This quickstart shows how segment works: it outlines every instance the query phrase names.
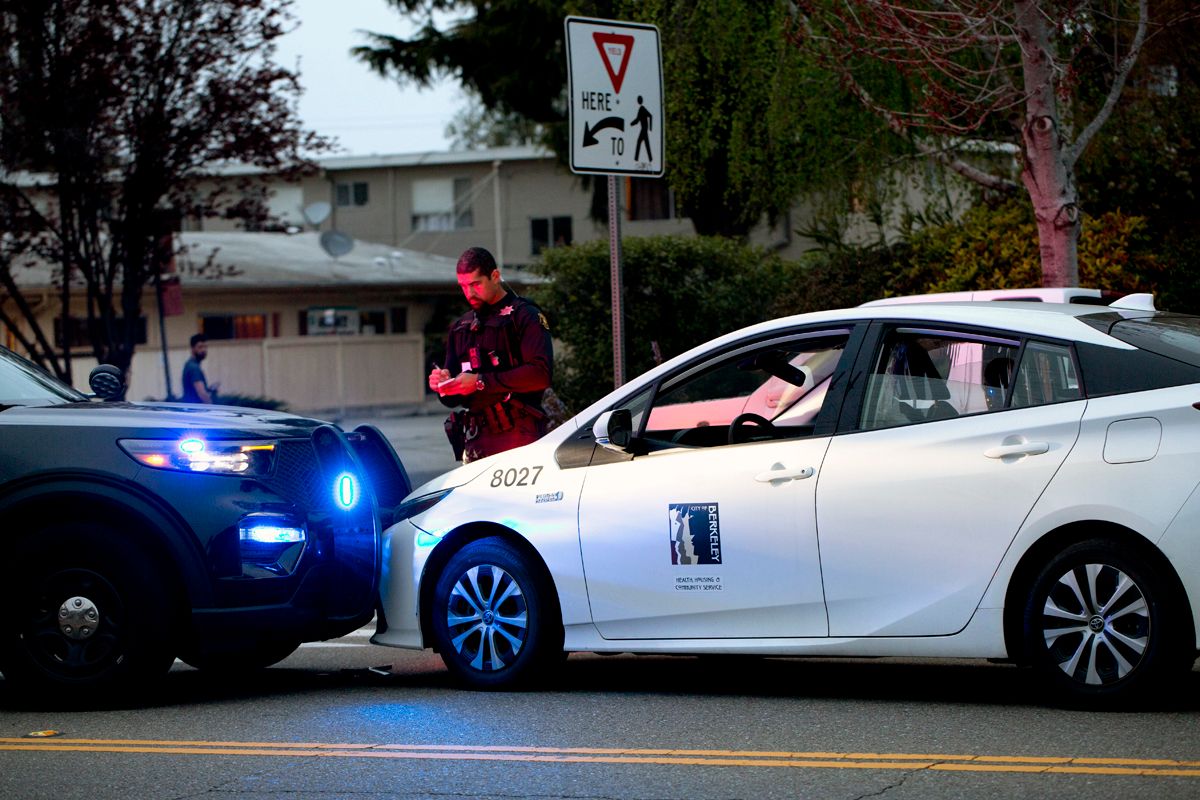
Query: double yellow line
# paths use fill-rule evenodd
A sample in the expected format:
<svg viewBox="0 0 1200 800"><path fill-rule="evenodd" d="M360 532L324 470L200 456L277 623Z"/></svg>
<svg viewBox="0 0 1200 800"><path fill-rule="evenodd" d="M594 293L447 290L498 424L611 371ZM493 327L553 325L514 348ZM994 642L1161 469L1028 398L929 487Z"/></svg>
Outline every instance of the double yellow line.
<svg viewBox="0 0 1200 800"><path fill-rule="evenodd" d="M0 751L39 752L147 753L177 755L222 755L301 758L313 757L561 763L760 767L807 769L855 769L1144 776L1200 777L1200 762L1169 759L1091 758L947 754L862 753L612 748L575 748L434 744L245 742L48 738L0 738Z"/></svg>

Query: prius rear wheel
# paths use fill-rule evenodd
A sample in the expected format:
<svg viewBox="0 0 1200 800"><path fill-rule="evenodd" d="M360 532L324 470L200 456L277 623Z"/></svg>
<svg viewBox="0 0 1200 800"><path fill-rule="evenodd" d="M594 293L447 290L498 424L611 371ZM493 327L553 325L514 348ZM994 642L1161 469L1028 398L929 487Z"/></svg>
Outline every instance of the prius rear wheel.
<svg viewBox="0 0 1200 800"><path fill-rule="evenodd" d="M1032 584L1024 614L1025 650L1057 698L1076 704L1102 705L1127 701L1164 688L1188 666L1195 650L1186 613L1166 576L1134 549L1110 541L1094 540L1072 545L1052 560Z"/></svg>
<svg viewBox="0 0 1200 800"><path fill-rule="evenodd" d="M547 669L562 651L562 624L553 590L517 549L500 538L493 537L470 543L451 558L439 578L434 593L432 627L435 644L450 672L475 689L507 688L528 682Z"/></svg>

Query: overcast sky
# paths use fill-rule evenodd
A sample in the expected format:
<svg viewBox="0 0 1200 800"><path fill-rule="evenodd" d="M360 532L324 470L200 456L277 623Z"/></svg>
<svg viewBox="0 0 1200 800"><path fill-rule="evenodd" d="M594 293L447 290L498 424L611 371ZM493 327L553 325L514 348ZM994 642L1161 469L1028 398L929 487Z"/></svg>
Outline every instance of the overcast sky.
<svg viewBox="0 0 1200 800"><path fill-rule="evenodd" d="M343 149L335 155L397 154L450 149L444 131L447 124L464 101L456 82L449 80L432 89L419 90L410 85L401 88L396 81L381 78L348 53L351 47L368 43L361 30L407 36L412 31L404 17L383 0L296 0L291 9L300 26L280 40L276 59L284 67L295 68L299 59L300 80L305 90L300 100L300 114L309 129L337 138Z"/></svg>

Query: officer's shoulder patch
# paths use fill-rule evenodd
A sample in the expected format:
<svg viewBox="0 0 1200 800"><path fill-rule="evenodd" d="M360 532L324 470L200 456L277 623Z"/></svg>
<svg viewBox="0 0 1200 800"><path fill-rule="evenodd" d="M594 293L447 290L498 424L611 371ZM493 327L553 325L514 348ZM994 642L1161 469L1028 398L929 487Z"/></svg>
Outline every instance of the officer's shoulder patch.
<svg viewBox="0 0 1200 800"><path fill-rule="evenodd" d="M548 331L550 330L550 326L546 317L543 312L538 311L538 318L539 322L544 329Z"/></svg>

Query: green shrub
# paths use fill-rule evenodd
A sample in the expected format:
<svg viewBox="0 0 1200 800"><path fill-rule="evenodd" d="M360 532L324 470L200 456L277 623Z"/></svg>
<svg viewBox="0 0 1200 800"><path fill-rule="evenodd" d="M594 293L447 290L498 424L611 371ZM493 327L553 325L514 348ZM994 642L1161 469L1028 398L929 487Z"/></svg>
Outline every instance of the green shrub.
<svg viewBox="0 0 1200 800"><path fill-rule="evenodd" d="M622 276L624 299L627 379L715 336L770 317L787 275L777 254L723 238L664 236L623 240ZM577 245L546 250L534 269L553 279L530 293L551 321L551 332L558 344L554 390L572 412L576 412L613 389L613 362L610 255L607 239Z"/></svg>
<svg viewBox="0 0 1200 800"><path fill-rule="evenodd" d="M1042 285L1038 237L1032 210L1027 202L1013 200L994 208L979 205L967 212L959 222L924 229L910 238L907 268L901 282L910 289L889 294L907 294L912 286L926 286L915 291L935 292L1034 287ZM1080 286L1118 292L1155 291L1165 275L1160 258L1155 254L1146 219L1114 210L1095 216L1085 216L1078 247L1079 279Z"/></svg>

